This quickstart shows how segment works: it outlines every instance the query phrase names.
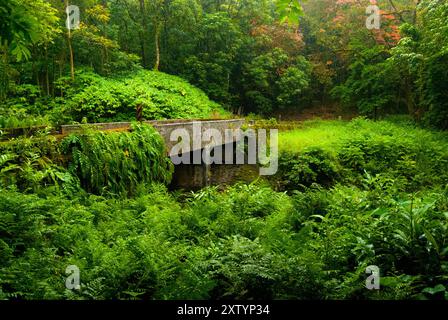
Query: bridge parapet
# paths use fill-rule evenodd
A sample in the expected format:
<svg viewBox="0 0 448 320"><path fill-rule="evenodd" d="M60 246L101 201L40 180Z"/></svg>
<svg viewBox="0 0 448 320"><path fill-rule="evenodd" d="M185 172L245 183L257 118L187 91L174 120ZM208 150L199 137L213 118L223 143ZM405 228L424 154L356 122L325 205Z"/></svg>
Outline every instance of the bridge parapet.
<svg viewBox="0 0 448 320"><path fill-rule="evenodd" d="M210 129L214 129L219 131L222 137L225 137L225 130L236 130L241 129L245 121L244 119L230 119L228 120L173 120L151 121L145 121L144 123L151 125L157 130L164 140L168 151L179 142L177 141L171 141L171 136L174 130L185 130L190 137L191 148L190 151L195 151L202 148L202 143L199 148L193 142L195 134L196 135L204 136L204 132ZM65 135L78 132L83 128L87 127L102 131L123 130L129 130L131 126L131 122L119 122L117 123L102 123L88 124L66 125L61 125L61 133ZM211 144L210 147L216 146L219 144Z"/></svg>

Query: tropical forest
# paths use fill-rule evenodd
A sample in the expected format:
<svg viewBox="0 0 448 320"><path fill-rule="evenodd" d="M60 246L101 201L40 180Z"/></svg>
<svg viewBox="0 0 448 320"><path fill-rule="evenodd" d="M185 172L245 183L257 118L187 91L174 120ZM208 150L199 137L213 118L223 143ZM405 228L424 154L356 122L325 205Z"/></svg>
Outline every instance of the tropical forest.
<svg viewBox="0 0 448 320"><path fill-rule="evenodd" d="M439 0L0 0L0 300L266 300L448 300L448 1ZM180 164L173 160L172 128L190 128L191 124L213 129L214 136L223 131L258 132L258 157L264 149L276 163L273 174L260 174L267 163L208 163ZM251 159L250 135L242 138L242 153Z"/></svg>

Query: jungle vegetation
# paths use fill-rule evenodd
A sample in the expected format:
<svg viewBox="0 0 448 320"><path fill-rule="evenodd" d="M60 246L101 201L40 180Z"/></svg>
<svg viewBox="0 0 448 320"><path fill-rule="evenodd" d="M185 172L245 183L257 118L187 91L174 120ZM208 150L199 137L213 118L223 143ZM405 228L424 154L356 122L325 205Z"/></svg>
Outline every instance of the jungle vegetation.
<svg viewBox="0 0 448 320"><path fill-rule="evenodd" d="M318 0L299 2L282 0L10 0L0 2L0 299L295 299L441 299L448 299L448 49L448 3L444 0ZM145 120L246 118L266 129L279 128L279 173L247 183L236 181L228 185L211 186L195 191L169 189L174 169L162 138L153 127L136 120L136 109ZM61 124L132 121L130 131L99 132L90 128L66 136L56 133ZM81 289L72 291L65 287L66 267L75 264L81 271ZM366 290L366 267L373 265L381 268L381 290ZM331 120L311 119L304 122L300 115L323 106L336 110ZM376 5L380 8L381 29L366 28L366 7ZM78 5L81 15L79 29L66 29L67 5ZM286 115L299 115L291 122Z"/></svg>

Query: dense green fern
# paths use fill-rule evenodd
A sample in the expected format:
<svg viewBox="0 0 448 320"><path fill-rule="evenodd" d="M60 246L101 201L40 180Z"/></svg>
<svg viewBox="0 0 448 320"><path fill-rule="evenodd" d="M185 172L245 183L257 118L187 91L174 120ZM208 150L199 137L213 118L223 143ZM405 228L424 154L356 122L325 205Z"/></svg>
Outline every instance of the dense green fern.
<svg viewBox="0 0 448 320"><path fill-rule="evenodd" d="M131 132L110 133L98 132L89 132L71 135L62 141L63 152L71 156L69 167L70 172L79 177L82 185L87 191L98 194L110 193L115 194L131 194L135 193L137 186L142 183L155 182L169 183L172 175L173 166L166 154L164 142L155 129L147 125L134 124Z"/></svg>

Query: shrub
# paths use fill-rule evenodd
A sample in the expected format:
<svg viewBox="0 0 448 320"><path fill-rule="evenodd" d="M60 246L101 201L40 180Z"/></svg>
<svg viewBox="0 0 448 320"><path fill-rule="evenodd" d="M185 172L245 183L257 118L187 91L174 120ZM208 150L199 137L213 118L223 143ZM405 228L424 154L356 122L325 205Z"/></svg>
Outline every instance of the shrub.
<svg viewBox="0 0 448 320"><path fill-rule="evenodd" d="M69 170L80 179L81 184L86 191L98 194L108 193L119 194L134 194L138 185L142 183L159 182L166 183L170 182L173 169L173 165L167 156L164 142L156 130L149 126L134 124L131 133L126 132L112 133L95 132L84 134L73 134L62 141L62 150L71 156Z"/></svg>
<svg viewBox="0 0 448 320"><path fill-rule="evenodd" d="M279 171L278 175L280 178L281 187L290 190L302 190L315 184L325 186L330 186L338 179L340 170L336 158L329 153L319 148L308 148L301 153L285 152L281 152L279 159Z"/></svg>
<svg viewBox="0 0 448 320"><path fill-rule="evenodd" d="M85 72L78 74L74 85L69 86L71 80L67 78L59 79L59 89L64 92L67 109L75 121L81 121L84 117L90 122L102 122L135 120L137 106L143 107L143 115L145 119L150 120L185 118L208 118L215 112L225 114L222 108L217 104L209 100L207 96L200 90L192 86L180 78L159 72L141 71L131 75L114 78L103 78L93 73Z"/></svg>
<svg viewBox="0 0 448 320"><path fill-rule="evenodd" d="M67 172L62 166L61 156L58 143L55 137L43 133L29 138L24 137L11 140L7 142L3 142L0 146L1 153L0 158L0 185L10 188L17 188L21 191L39 193L48 189L45 188L52 186L63 191L78 191L76 179Z"/></svg>

